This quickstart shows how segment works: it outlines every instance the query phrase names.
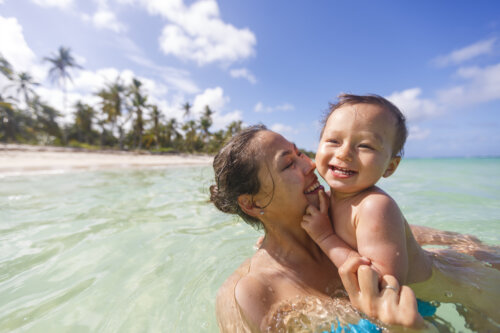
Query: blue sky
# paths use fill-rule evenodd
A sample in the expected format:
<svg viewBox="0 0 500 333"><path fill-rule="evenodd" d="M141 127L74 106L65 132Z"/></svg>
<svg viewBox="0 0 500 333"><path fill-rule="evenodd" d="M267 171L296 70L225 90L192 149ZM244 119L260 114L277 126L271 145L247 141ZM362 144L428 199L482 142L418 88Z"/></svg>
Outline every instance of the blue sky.
<svg viewBox="0 0 500 333"><path fill-rule="evenodd" d="M358 94L374 93L387 97L402 109L407 116L410 133L406 148L406 157L500 156L500 1L319 1L261 0L242 1L218 0L0 0L0 53L11 62L17 71L30 71L42 85L37 90L44 100L62 109L61 91L47 79L47 64L41 59L55 52L59 46L68 46L84 69L73 73L73 83L69 88L69 101L81 99L92 105L99 105L93 92L119 76L126 81L136 76L143 81L152 101L159 105L166 118L175 117L182 121L181 104L188 101L194 105L194 112L200 112L207 103L216 111L214 128L222 128L233 120L241 120L246 124L262 123L279 132L302 148L316 150L320 128L319 121L330 103L343 91ZM63 120L72 120L69 112Z"/></svg>

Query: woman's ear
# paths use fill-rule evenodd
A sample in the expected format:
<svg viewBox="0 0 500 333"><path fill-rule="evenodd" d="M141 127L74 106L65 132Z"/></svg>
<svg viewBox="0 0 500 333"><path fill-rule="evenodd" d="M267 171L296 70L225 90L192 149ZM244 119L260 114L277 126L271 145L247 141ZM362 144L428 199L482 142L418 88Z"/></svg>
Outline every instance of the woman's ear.
<svg viewBox="0 0 500 333"><path fill-rule="evenodd" d="M385 171L383 175L384 178L391 176L396 170L401 160L401 157L399 156L395 156L397 157L393 157L390 162L389 165Z"/></svg>
<svg viewBox="0 0 500 333"><path fill-rule="evenodd" d="M254 202L252 196L248 194L243 194L238 197L238 203L241 209L247 214L251 216L255 217L259 216L259 212L261 211L261 208L257 207Z"/></svg>

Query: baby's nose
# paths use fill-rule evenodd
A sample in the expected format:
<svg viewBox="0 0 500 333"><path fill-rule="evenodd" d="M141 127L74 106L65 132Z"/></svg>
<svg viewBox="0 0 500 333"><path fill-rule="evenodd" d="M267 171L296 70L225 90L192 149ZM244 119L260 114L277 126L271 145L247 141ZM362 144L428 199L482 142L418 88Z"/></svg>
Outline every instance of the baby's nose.
<svg viewBox="0 0 500 333"><path fill-rule="evenodd" d="M351 150L349 146L345 145L344 145L336 149L336 157L340 159L345 160L347 159L350 160L351 154Z"/></svg>

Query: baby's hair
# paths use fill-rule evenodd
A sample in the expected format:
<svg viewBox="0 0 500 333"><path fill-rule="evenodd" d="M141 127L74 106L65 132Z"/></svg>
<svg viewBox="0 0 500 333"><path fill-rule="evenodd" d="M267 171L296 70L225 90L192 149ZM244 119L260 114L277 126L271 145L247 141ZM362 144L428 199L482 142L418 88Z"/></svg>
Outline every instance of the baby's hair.
<svg viewBox="0 0 500 333"><path fill-rule="evenodd" d="M338 96L338 102L334 104L330 103L329 108L322 121L323 126L322 128L320 137L322 137L328 119L333 112L345 105L366 104L376 105L389 112L393 115L396 121L396 130L392 155L402 157L404 153L404 147L408 134L406 123L406 119L402 112L392 103L386 99L378 95L373 94L367 95L361 95L347 94L343 93Z"/></svg>

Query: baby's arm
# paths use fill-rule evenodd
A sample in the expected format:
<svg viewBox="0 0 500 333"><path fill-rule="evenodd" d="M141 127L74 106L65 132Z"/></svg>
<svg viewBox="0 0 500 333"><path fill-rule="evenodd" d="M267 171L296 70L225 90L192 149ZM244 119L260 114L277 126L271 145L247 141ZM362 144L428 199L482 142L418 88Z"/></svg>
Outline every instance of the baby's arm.
<svg viewBox="0 0 500 333"><path fill-rule="evenodd" d="M369 194L360 204L357 211L355 223L357 248L360 255L370 259L373 267L383 275L392 275L396 277L401 285L406 283L408 268L408 260L406 243L404 218L395 201L387 195L383 193L376 193L374 194Z"/></svg>
<svg viewBox="0 0 500 333"><path fill-rule="evenodd" d="M335 265L336 267L340 267L350 256L359 256L359 254L355 251L345 242L335 234L332 224L328 215L329 198L327 196L321 189L319 193L320 208L319 210L315 207L311 205L308 206L301 225L309 235Z"/></svg>

